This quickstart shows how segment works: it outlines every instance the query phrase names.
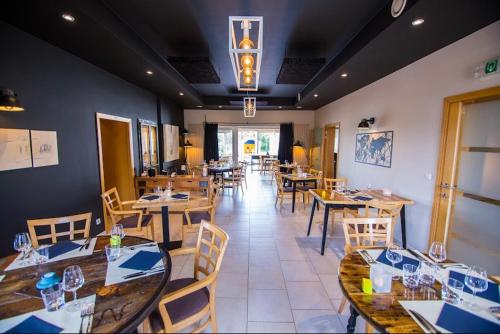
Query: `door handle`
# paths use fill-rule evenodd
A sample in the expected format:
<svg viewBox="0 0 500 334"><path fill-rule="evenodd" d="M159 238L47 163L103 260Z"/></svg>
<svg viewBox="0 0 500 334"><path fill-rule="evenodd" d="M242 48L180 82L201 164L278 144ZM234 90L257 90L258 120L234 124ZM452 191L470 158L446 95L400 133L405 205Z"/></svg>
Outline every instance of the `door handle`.
<svg viewBox="0 0 500 334"><path fill-rule="evenodd" d="M447 183L441 183L440 186L440 188L444 189L448 189L453 190L451 189L455 189L458 187L455 185L450 185Z"/></svg>

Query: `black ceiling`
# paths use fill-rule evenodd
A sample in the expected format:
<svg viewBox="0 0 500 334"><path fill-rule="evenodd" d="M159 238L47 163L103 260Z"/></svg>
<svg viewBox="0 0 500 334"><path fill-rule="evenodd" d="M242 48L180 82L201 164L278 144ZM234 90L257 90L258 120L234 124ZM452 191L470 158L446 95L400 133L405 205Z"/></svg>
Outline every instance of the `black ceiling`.
<svg viewBox="0 0 500 334"><path fill-rule="evenodd" d="M17 0L2 3L0 18L14 25L140 86L173 99L186 108L195 107L241 109L236 102L245 94L237 91L228 51L228 17L234 15L264 16L264 33L263 54L259 90L256 94L261 106L271 109L295 107L299 105L307 109L316 109L379 79L495 21L500 19L500 0L408 0L405 12L395 20L390 14L390 0L130 0ZM75 23L68 23L60 18L65 11L77 17ZM411 22L418 17L425 18L425 24L413 28ZM348 72L348 77L342 79L339 74ZM152 70L155 74L148 76L145 70ZM316 62L324 58L324 66ZM300 92L301 100L296 99Z"/></svg>

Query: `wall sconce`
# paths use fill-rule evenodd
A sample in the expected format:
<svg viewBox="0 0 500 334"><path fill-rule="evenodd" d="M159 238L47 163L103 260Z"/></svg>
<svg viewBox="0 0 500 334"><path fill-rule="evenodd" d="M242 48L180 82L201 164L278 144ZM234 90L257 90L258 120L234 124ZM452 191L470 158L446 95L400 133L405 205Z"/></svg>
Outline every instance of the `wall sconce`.
<svg viewBox="0 0 500 334"><path fill-rule="evenodd" d="M185 135L189 134L189 131L188 130L184 128L183 131L183 135Z"/></svg>
<svg viewBox="0 0 500 334"><path fill-rule="evenodd" d="M184 145L185 148L188 148L194 146L188 141L190 140L187 140Z"/></svg>
<svg viewBox="0 0 500 334"><path fill-rule="evenodd" d="M0 111L11 111L15 112L24 111L24 109L17 98L17 94L16 94L11 90L7 88L1 90L0 95Z"/></svg>
<svg viewBox="0 0 500 334"><path fill-rule="evenodd" d="M372 117L368 119L364 117L358 125L358 129L363 130L369 129L371 124L373 125L375 121L375 119L376 118Z"/></svg>

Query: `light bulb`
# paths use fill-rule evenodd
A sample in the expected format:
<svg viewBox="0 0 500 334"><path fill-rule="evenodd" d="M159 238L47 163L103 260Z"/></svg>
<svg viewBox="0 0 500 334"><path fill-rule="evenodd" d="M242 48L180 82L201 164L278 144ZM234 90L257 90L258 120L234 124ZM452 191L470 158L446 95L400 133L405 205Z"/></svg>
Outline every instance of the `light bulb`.
<svg viewBox="0 0 500 334"><path fill-rule="evenodd" d="M247 85L251 85L252 83L252 77L250 76L244 76L244 83Z"/></svg>
<svg viewBox="0 0 500 334"><path fill-rule="evenodd" d="M245 68L250 68L252 67L254 63L254 59L253 56L249 55L243 55L241 59L242 67Z"/></svg>
<svg viewBox="0 0 500 334"><path fill-rule="evenodd" d="M251 41L248 37L244 37L246 38L243 38L239 45L239 48L242 49L252 49L254 48L254 44L252 40Z"/></svg>
<svg viewBox="0 0 500 334"><path fill-rule="evenodd" d="M248 68L244 68L243 71L243 75L246 76L252 76L253 74L253 69L250 67L246 67Z"/></svg>

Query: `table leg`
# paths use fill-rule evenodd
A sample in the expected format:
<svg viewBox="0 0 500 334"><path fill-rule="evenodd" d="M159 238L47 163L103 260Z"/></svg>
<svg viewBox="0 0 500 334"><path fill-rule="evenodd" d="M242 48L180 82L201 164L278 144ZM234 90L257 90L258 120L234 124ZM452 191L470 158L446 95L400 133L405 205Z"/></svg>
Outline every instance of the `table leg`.
<svg viewBox="0 0 500 334"><path fill-rule="evenodd" d="M323 226L322 242L321 251L321 255L324 255L325 246L326 242L327 230L328 225L329 209L330 209L329 205L326 205L325 203L325 208Z"/></svg>
<svg viewBox="0 0 500 334"><path fill-rule="evenodd" d="M292 181L292 213L294 213L295 206L296 190L296 182Z"/></svg>
<svg viewBox="0 0 500 334"><path fill-rule="evenodd" d="M319 210L319 201L314 202L316 203L317 210ZM317 189L317 180L315 180L314 183L315 184L314 188ZM313 206L314 208L314 203Z"/></svg>
<svg viewBox="0 0 500 334"><path fill-rule="evenodd" d="M351 312L350 316L348 320L347 331L349 333L354 333L356 325L356 321L359 314L358 313L351 305L350 308L350 312Z"/></svg>
<svg viewBox="0 0 500 334"><path fill-rule="evenodd" d="M317 203L318 202L316 198L314 198L313 204L311 208L311 212L310 217L308 229L307 236L311 235L310 234L311 229L314 215L315 207Z"/></svg>
<svg viewBox="0 0 500 334"><path fill-rule="evenodd" d="M163 236L163 248L166 250L170 250L180 248L182 247L182 240L176 241L170 241L170 230L169 211L169 207L164 205L161 209L162 222Z"/></svg>
<svg viewBox="0 0 500 334"><path fill-rule="evenodd" d="M403 205L400 214L401 223L402 241L402 245L405 250L406 248L406 230L405 211L405 205Z"/></svg>

